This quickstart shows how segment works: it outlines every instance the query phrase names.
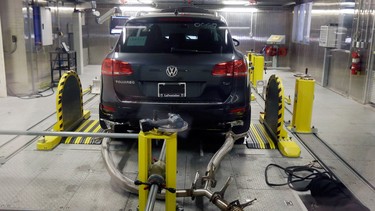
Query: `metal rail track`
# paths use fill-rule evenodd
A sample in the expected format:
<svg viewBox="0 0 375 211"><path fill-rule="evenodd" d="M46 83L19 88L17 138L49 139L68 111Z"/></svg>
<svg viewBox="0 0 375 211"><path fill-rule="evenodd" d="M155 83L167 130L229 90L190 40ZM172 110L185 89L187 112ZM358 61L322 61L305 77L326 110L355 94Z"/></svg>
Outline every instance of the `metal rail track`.
<svg viewBox="0 0 375 211"><path fill-rule="evenodd" d="M15 135L15 136L4 143L0 146L0 164L4 164L6 162L12 157L22 150L24 149L37 140L38 136L30 139L26 139L23 135ZM40 125L44 123L48 124L48 120L52 120L51 119L55 114L56 116L56 112L54 112L44 117L44 118L28 128L27 129L26 131L37 130L48 130L52 129L53 125L54 124L56 120L54 118L52 125L50 125L46 128L41 128L41 126ZM92 95L94 96L90 96L86 99L84 99L83 105L86 105L96 98L99 95ZM9 145L16 143L17 141L21 143L14 144L18 146L13 147ZM90 92L87 92L83 94L86 95ZM10 150L6 148L10 148L12 150Z"/></svg>
<svg viewBox="0 0 375 211"><path fill-rule="evenodd" d="M291 135L301 143L305 148L326 170L330 172L346 186L358 199L360 201L370 209L375 209L375 187L369 180L364 177L333 149L322 139L318 135L314 133L308 134L296 133L292 132ZM261 95L257 93L253 89L253 93L257 95L257 103L264 109L263 105L265 101ZM286 108L285 109L289 115L292 116L292 111ZM330 159L323 159L328 158Z"/></svg>

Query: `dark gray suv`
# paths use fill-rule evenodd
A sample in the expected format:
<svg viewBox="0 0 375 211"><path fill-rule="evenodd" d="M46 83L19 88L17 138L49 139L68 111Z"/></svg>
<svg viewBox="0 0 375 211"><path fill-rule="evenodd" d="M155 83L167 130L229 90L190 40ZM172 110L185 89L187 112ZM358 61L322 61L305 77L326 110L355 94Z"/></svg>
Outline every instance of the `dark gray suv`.
<svg viewBox="0 0 375 211"><path fill-rule="evenodd" d="M118 132L124 132L128 130L139 130L139 120L145 118L151 118L157 113L159 118L165 118L168 113L176 113L189 123L190 129L198 129L226 131L231 130L236 133L242 133L248 131L250 124L250 89L247 63L243 54L236 49L225 20L220 16L205 11L190 10L185 8L182 12L177 9L171 12L166 11L154 14L150 14L130 19L125 25L114 49L107 55L102 64L102 83L100 107L100 125L105 129L111 126Z"/></svg>

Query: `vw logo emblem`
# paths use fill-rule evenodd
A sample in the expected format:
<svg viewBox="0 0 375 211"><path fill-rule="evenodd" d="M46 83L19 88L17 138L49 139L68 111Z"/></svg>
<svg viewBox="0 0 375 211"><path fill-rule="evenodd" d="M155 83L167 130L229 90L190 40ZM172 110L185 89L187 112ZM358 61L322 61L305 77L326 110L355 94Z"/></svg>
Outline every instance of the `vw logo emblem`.
<svg viewBox="0 0 375 211"><path fill-rule="evenodd" d="M177 75L178 71L177 67L173 66L168 66L166 70L166 74L170 77L175 77Z"/></svg>

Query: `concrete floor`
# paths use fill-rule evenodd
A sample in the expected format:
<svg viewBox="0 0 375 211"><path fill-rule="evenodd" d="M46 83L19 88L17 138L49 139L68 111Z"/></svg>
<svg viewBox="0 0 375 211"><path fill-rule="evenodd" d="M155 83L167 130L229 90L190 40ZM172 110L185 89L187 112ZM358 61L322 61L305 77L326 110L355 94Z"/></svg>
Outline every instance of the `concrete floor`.
<svg viewBox="0 0 375 211"><path fill-rule="evenodd" d="M0 135L0 188L2 193L0 197L0 209L33 210L137 210L137 196L125 192L112 183L101 156L99 145L67 145L61 144L52 151L36 151L35 137L25 136ZM326 89L316 85L313 115L313 124L318 130L318 136L341 157L371 185L375 186L374 156L375 148L375 109L368 105L362 105ZM238 199L243 202L257 197L257 202L245 210L304 210L311 209L312 200L308 192L296 192L286 186L275 188L267 186L264 179L264 168L272 162L283 166L304 165L315 159L301 142L296 142L301 146L302 153L300 158L285 158L276 150L261 150L249 149L242 145L237 145L224 159L216 175L218 182L217 189L221 188L228 176L233 176L234 180L227 191L225 200L232 201ZM0 117L3 123L0 130L47 130L56 122L55 109L55 95L46 98L24 99L13 97L0 99ZM209 160L216 149L210 145L217 137L193 136L179 141L178 168L178 188L189 188L197 170L203 174ZM126 163L122 168L123 173L135 179L137 175L137 147L134 141L119 142L112 150L116 162L126 159ZM218 210L206 199L198 199L192 202L190 198L179 198L178 203L186 210ZM286 96L294 96L294 74L288 71L268 70L265 79L274 73L282 78ZM350 178L345 180L346 184L356 183L358 178L339 170L339 164L321 150L317 150L313 153L321 156L335 172L339 178ZM92 79L100 74L100 66L86 66L84 72L80 77L84 89L92 84ZM91 118L98 119L98 96L90 94L84 96L84 100L93 99L84 106L93 113ZM375 209L375 190L371 188L362 190L367 198L362 201L371 209ZM263 108L262 102L252 102L252 121L256 123ZM272 182L285 182L285 175L275 170L271 175ZM162 202L158 202L155 210L164 210ZM285 121L292 117L286 111ZM203 143L203 155L199 152L201 143ZM362 195L360 192L357 196L361 200ZM287 109L293 110L292 104Z"/></svg>

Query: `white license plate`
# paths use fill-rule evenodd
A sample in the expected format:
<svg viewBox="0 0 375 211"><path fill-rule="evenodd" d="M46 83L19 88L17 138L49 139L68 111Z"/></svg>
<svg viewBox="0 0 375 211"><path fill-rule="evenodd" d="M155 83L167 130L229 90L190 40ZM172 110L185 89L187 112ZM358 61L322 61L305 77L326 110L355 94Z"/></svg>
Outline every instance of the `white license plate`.
<svg viewBox="0 0 375 211"><path fill-rule="evenodd" d="M182 82L178 83L158 83L158 97L186 97L186 83Z"/></svg>

